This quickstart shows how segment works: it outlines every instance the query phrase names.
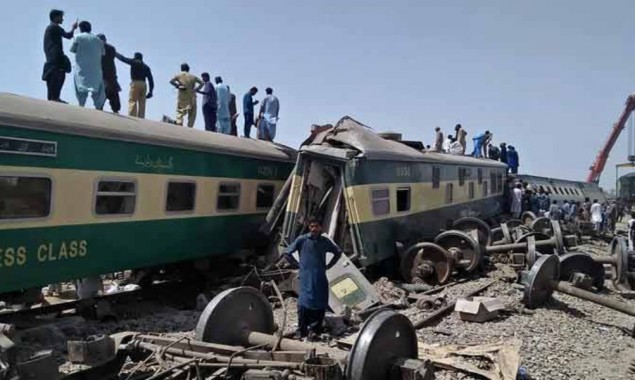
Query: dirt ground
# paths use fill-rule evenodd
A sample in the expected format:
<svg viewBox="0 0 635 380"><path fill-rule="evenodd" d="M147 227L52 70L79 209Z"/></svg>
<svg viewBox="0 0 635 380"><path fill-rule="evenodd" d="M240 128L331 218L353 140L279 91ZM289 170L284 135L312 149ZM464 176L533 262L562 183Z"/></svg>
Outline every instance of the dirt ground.
<svg viewBox="0 0 635 380"><path fill-rule="evenodd" d="M635 360L635 340L629 335L635 325L635 318L571 296L555 293L553 299L543 308L525 312L522 306L522 289L503 279L510 273L508 268L500 267L481 278L448 287L438 294L451 301L481 286L491 278L502 278L480 295L499 298L507 308L499 318L485 323L463 322L454 310L436 324L419 330L418 335L420 342L427 344L439 344L480 345L498 342L509 342L515 339L520 340L521 367L534 379L635 379L635 374L628 372L629 363ZM25 332L21 336L21 354L25 356L40 349L52 348L58 352L60 363L64 362L65 342L69 339L81 339L94 334L109 334L126 331L165 333L170 336L192 336L201 311L193 310L180 310L150 302L137 304L127 310L125 318L109 322L88 321L78 317L61 319ZM592 240L578 246L576 251L599 255L608 255L608 242ZM421 310L412 304L401 301L399 311L415 322L433 312ZM285 331L294 331L297 323L295 298L287 298L285 302L287 313ZM479 379L483 377L452 370L436 370L437 379ZM608 279L603 295L635 305L635 300L630 299L632 294L622 294L613 288ZM337 323L338 336L329 339L339 339L354 334L360 326L353 323L348 325ZM278 307L274 311L278 325L282 319L282 309ZM72 370L73 366L66 362L62 368L66 371ZM324 339L320 344L329 345L328 338Z"/></svg>

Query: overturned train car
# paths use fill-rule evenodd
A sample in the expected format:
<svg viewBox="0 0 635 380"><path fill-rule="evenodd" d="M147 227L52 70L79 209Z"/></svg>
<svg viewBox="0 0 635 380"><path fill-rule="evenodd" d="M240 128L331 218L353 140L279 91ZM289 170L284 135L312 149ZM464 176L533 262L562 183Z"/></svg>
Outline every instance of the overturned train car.
<svg viewBox="0 0 635 380"><path fill-rule="evenodd" d="M363 266L371 266L396 257L397 246L408 247L422 240L432 240L442 228L461 217L472 216L487 220L502 213L504 183L506 166L496 161L417 150L401 142L384 139L369 128L346 116L333 127L321 132L300 148L295 168L285 191L282 191L277 203L280 208L277 218L270 213L269 220L283 219L280 240L283 246L305 232L305 220L312 215L321 219L328 235ZM281 210L285 202L286 210Z"/></svg>

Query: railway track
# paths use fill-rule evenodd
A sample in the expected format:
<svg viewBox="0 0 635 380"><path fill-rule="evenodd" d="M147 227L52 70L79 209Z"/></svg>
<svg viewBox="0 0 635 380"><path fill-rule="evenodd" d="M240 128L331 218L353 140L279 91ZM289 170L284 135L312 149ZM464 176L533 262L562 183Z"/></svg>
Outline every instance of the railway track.
<svg viewBox="0 0 635 380"><path fill-rule="evenodd" d="M184 279L157 282L148 287L106 295L101 295L93 298L80 300L70 300L52 304L42 304L22 309L9 309L0 312L0 323L14 324L18 329L30 326L43 316L63 316L80 315L87 318L100 320L117 319L121 309L125 312L128 305L144 301L155 301L178 307L194 307L196 302L196 296L207 289Z"/></svg>

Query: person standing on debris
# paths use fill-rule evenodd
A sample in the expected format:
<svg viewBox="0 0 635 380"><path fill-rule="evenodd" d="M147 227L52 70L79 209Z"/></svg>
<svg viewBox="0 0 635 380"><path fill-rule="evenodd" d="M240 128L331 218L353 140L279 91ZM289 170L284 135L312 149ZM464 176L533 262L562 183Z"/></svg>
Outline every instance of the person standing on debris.
<svg viewBox="0 0 635 380"><path fill-rule="evenodd" d="M268 141L273 141L276 134L276 129L280 107L278 98L273 95L273 89L268 87L265 91L267 96L263 100L258 118L259 122L258 128L262 138Z"/></svg>
<svg viewBox="0 0 635 380"><path fill-rule="evenodd" d="M113 113L118 114L121 108L121 105L119 93L121 88L118 82L115 62L116 54L116 50L112 45L107 43L106 35L102 34L98 34L97 37L103 42L105 53L102 57L102 72L106 99L108 100Z"/></svg>
<svg viewBox="0 0 635 380"><path fill-rule="evenodd" d="M598 233L599 233L601 229L602 219L602 208L600 204L596 198L590 208L591 220L594 226L594 230Z"/></svg>
<svg viewBox="0 0 635 380"><path fill-rule="evenodd" d="M154 83L152 73L148 65L143 62L143 55L139 52L135 52L133 58L127 58L116 52L116 58L130 66L130 73L131 81L129 90L128 111L128 115L131 116L141 118L145 118L146 106L146 100L153 97ZM148 85L146 87L146 79Z"/></svg>
<svg viewBox="0 0 635 380"><path fill-rule="evenodd" d="M550 207L549 210L549 218L552 220L559 221L561 218L561 210L559 205L558 204L557 200L553 200L553 202Z"/></svg>
<svg viewBox="0 0 635 380"><path fill-rule="evenodd" d="M95 108L101 111L106 100L103 80L102 67L102 57L105 53L103 42L96 36L91 33L92 27L88 21L82 21L79 24L80 35L76 36L70 50L75 56L76 65L75 70L74 80L76 95L80 106L84 108L89 92L91 94Z"/></svg>
<svg viewBox="0 0 635 380"><path fill-rule="evenodd" d="M444 140L443 145L443 151L447 153L450 153L450 148L453 141L453 139L452 135L448 135L446 139Z"/></svg>
<svg viewBox="0 0 635 380"><path fill-rule="evenodd" d="M463 127L462 128L461 124L457 124L455 127L455 135L457 140L461 146L462 147L461 154L464 155L466 151L466 139L467 133Z"/></svg>
<svg viewBox="0 0 635 380"><path fill-rule="evenodd" d="M482 148L486 141L489 141L490 137L490 133L489 131L485 131L485 133L479 134L473 137L473 144L474 146L473 151L471 155L474 157L482 157Z"/></svg>
<svg viewBox="0 0 635 380"><path fill-rule="evenodd" d="M568 219L573 222L576 221L577 216L579 208L579 202L576 202L572 200L570 202L570 207L568 215Z"/></svg>
<svg viewBox="0 0 635 380"><path fill-rule="evenodd" d="M500 151L498 147L493 144L490 143L488 146L488 156L490 159L498 161L498 160L500 157Z"/></svg>
<svg viewBox="0 0 635 380"><path fill-rule="evenodd" d="M514 147L510 145L508 148L507 153L507 163L510 170L512 174L518 174L519 160L518 154Z"/></svg>
<svg viewBox="0 0 635 380"><path fill-rule="evenodd" d="M635 237L635 212L629 214L630 218L627 222L628 232L628 249L633 251L634 247Z"/></svg>
<svg viewBox="0 0 635 380"><path fill-rule="evenodd" d="M222 79L219 75L215 79L216 86L217 110L217 132L225 134L231 134L231 124L230 101L231 98L229 88L228 86L224 84Z"/></svg>
<svg viewBox="0 0 635 380"><path fill-rule="evenodd" d="M230 99L229 103L230 119L231 129L230 134L234 136L237 136L237 124L238 112L236 102L236 98L235 94L232 93L228 85L228 89L230 92Z"/></svg>
<svg viewBox="0 0 635 380"><path fill-rule="evenodd" d="M523 184L517 183L514 188L512 194L511 211L513 218L518 219L522 211L522 200L523 196L522 185Z"/></svg>
<svg viewBox="0 0 635 380"><path fill-rule="evenodd" d="M615 227L617 220L617 207L615 203L616 202L610 202L608 206L606 211L607 223L606 225L607 231L614 235L615 232Z"/></svg>
<svg viewBox="0 0 635 380"><path fill-rule="evenodd" d="M244 137L249 138L251 128L254 124L254 106L260 102L258 100L254 101L252 97L257 94L258 90L256 87L252 87L243 97L243 105L244 127Z"/></svg>
<svg viewBox="0 0 635 380"><path fill-rule="evenodd" d="M189 73L190 69L189 65L186 62L181 65L181 72L172 78L169 83L178 89L176 120L178 125L183 125L185 116L187 115L188 119L187 127L193 128L195 123L197 112L197 103L196 94L200 91L204 84L201 79Z"/></svg>
<svg viewBox="0 0 635 380"><path fill-rule="evenodd" d="M562 217L565 221L569 221L570 219L571 205L568 200L564 200L564 201L563 205L561 209L562 213Z"/></svg>
<svg viewBox="0 0 635 380"><path fill-rule="evenodd" d="M298 305L298 320L299 328L297 333L299 337L312 339L320 334L325 312L328 306L329 288L326 271L335 265L342 255L342 250L327 237L322 235L322 228L318 220L312 217L308 221L309 233L299 236L285 249L284 254L288 261L299 266L300 290ZM326 264L326 255L329 251L333 256L330 262ZM299 255L299 264L292 254L297 251Z"/></svg>
<svg viewBox="0 0 635 380"><path fill-rule="evenodd" d="M436 127L435 130L436 133L435 138L434 151L437 152L443 152L443 132L442 132L440 127Z"/></svg>
<svg viewBox="0 0 635 380"><path fill-rule="evenodd" d="M211 132L216 132L217 110L217 105L216 90L211 82L209 73L205 72L200 75L204 84L203 89L197 92L203 95L203 102L202 111L204 119L205 125L205 130Z"/></svg>
<svg viewBox="0 0 635 380"><path fill-rule="evenodd" d="M500 146L500 161L503 163L507 164L507 146L505 142L501 142L499 146ZM507 174L509 171L509 167L507 167Z"/></svg>
<svg viewBox="0 0 635 380"><path fill-rule="evenodd" d="M49 18L51 23L47 27L44 34L44 40L43 44L46 60L43 68L42 79L47 85L47 100L66 103L60 99L61 90L65 81L66 74L71 72L71 64L69 58L64 54L62 38L68 39L72 39L78 26L77 21L73 24L71 29L68 33L60 26L63 22L64 11L54 9L50 11Z"/></svg>

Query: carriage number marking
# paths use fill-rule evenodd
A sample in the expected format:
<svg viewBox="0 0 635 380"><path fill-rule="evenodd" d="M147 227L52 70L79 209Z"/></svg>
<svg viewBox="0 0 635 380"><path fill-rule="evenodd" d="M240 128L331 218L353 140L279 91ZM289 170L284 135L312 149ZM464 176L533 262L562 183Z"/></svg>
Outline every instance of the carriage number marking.
<svg viewBox="0 0 635 380"><path fill-rule="evenodd" d="M411 168L408 166L397 166L396 169L396 175L399 177L407 177L411 176Z"/></svg>
<svg viewBox="0 0 635 380"><path fill-rule="evenodd" d="M262 176L269 177L277 176L278 172L278 168L274 166L259 166L258 169L258 174Z"/></svg>

